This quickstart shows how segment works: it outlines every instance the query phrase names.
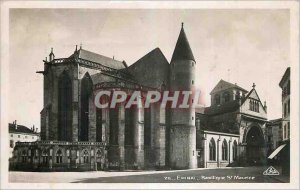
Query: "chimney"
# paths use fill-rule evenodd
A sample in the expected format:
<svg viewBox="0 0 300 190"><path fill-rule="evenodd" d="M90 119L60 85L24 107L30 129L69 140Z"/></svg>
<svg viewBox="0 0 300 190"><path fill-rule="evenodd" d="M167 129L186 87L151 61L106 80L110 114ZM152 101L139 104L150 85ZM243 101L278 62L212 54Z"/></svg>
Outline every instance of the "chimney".
<svg viewBox="0 0 300 190"><path fill-rule="evenodd" d="M264 109L267 113L267 108L266 101L264 101Z"/></svg>
<svg viewBox="0 0 300 190"><path fill-rule="evenodd" d="M17 120L14 121L15 129L17 129Z"/></svg>

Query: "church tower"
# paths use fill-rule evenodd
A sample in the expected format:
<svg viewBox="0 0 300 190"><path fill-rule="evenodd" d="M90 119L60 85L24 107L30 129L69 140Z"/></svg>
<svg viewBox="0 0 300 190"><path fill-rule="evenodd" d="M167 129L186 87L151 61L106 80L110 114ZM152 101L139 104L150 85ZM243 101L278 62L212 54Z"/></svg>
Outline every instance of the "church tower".
<svg viewBox="0 0 300 190"><path fill-rule="evenodd" d="M191 107L193 101L191 97L189 100L189 108L181 108L177 107L171 109L170 127L169 162L171 168L176 169L186 169L197 168L196 138L195 115L195 109ZM182 22L182 27L180 32L172 58L170 65L170 92L179 91L193 91L194 87L195 75L195 65L196 63L191 49L184 30Z"/></svg>

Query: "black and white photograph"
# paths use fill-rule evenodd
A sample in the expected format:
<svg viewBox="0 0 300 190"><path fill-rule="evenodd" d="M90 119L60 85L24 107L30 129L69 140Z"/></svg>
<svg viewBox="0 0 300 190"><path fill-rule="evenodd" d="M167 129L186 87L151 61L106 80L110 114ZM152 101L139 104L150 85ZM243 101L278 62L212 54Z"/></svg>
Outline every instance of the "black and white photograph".
<svg viewBox="0 0 300 190"><path fill-rule="evenodd" d="M159 1L155 2L135 1L96 1L92 2L74 1L3 1L1 7L1 188L42 189L71 188L88 189L93 188L162 189L166 188L195 189L225 188L234 189L299 189L299 115L299 1L220 1L216 2L194 1Z"/></svg>

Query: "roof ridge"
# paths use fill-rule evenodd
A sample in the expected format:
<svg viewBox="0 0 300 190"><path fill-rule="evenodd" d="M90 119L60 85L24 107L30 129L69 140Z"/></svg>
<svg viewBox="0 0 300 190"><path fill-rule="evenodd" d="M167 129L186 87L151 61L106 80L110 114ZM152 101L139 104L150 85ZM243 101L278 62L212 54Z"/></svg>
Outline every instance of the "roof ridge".
<svg viewBox="0 0 300 190"><path fill-rule="evenodd" d="M83 51L94 54L98 56L100 56L104 58L110 59L114 61L121 62L122 64L122 61L109 57L101 54L97 53L84 49L79 49L78 51L80 55L81 50L82 51Z"/></svg>

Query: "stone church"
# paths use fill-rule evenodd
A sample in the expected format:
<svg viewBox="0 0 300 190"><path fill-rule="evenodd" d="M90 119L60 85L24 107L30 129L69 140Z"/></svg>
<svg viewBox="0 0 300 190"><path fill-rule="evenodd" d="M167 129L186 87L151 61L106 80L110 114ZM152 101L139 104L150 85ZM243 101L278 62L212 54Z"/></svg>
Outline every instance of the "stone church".
<svg viewBox="0 0 300 190"><path fill-rule="evenodd" d="M250 92L236 85L221 80L211 92L211 106L200 110L190 108L183 110L167 108L162 110L158 102L151 104L150 108L141 108L134 106L127 110L121 102L114 109L97 108L94 104L94 95L101 90L122 90L129 94L136 90L144 92L151 90L163 91L167 90L171 91L182 90L191 91L194 87L196 62L182 25L170 64L159 48L153 50L129 66L125 61L120 61L94 53L77 46L73 54L66 58L56 58L52 49L48 59L44 59L44 71L37 71L43 75L44 106L40 113L41 117L41 140L37 142L18 142L15 147L12 165L14 169L23 170L50 171L85 170L107 170L111 169L122 170L161 169L185 169L201 167L224 167L236 162L242 163L251 162L257 163L262 161L264 157L264 127L266 120L266 106L261 103L254 86Z"/></svg>

